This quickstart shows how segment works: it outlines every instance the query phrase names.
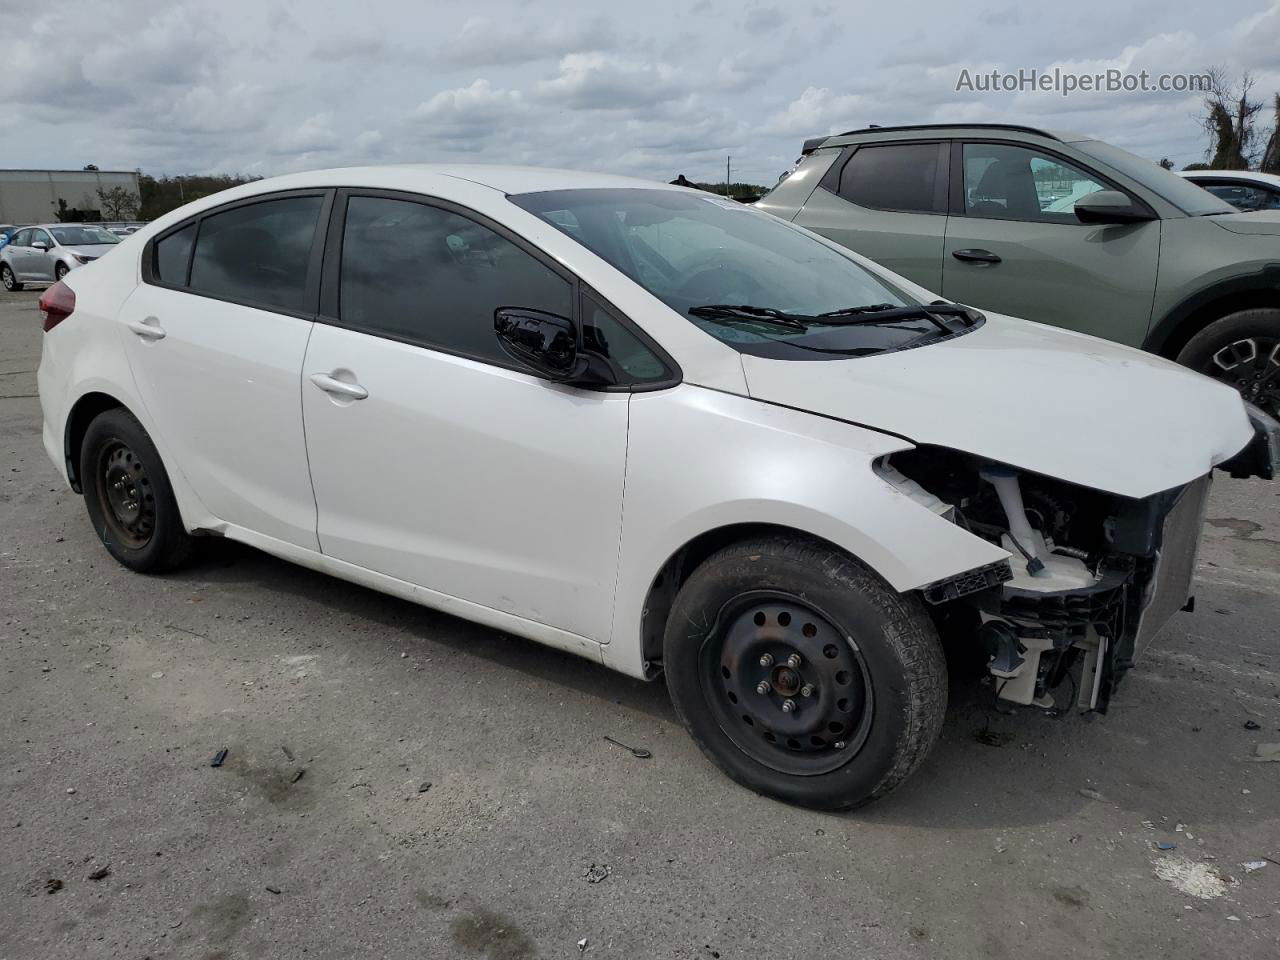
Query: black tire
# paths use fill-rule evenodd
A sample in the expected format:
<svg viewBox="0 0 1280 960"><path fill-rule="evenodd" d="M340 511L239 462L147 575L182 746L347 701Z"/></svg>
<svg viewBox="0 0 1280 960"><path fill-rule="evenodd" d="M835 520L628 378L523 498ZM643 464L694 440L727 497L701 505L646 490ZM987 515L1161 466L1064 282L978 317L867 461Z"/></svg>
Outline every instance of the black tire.
<svg viewBox="0 0 1280 960"><path fill-rule="evenodd" d="M59 262L55 267L54 277L56 282L61 282L65 277L69 271L69 267L65 264Z"/></svg>
<svg viewBox="0 0 1280 960"><path fill-rule="evenodd" d="M0 283L6 291L15 292L21 292L24 288L24 284L18 281L9 264L0 264Z"/></svg>
<svg viewBox="0 0 1280 960"><path fill-rule="evenodd" d="M116 408L101 413L90 422L82 443L79 462L79 475L87 509L94 528L109 553L122 564L138 572L159 573L177 568L191 557L195 543L184 527L167 474L157 450L146 431L126 409Z"/></svg>
<svg viewBox="0 0 1280 960"><path fill-rule="evenodd" d="M675 710L701 750L733 779L754 791L792 803L825 810L850 810L882 797L899 785L921 764L939 735L947 703L947 667L937 633L918 598L897 593L862 563L830 546L802 538L771 537L739 542L709 557L684 583L671 610L664 639L664 667ZM800 657L794 679L785 673L788 650ZM755 685L762 679L772 686L763 694ZM764 652L774 657L773 665L764 665Z"/></svg>
<svg viewBox="0 0 1280 960"><path fill-rule="evenodd" d="M1223 317L1204 328L1189 341L1177 357L1178 362L1238 389L1246 399L1274 416L1280 417L1280 309L1260 308L1240 311Z"/></svg>

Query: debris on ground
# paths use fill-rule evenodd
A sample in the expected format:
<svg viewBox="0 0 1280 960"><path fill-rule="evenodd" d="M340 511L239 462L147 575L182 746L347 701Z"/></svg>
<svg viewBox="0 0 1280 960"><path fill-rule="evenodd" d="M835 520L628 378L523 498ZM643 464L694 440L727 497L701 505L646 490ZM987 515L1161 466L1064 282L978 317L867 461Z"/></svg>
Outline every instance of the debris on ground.
<svg viewBox="0 0 1280 960"><path fill-rule="evenodd" d="M75 787L70 787L65 790L68 795L73 795L77 792Z"/></svg>
<svg viewBox="0 0 1280 960"><path fill-rule="evenodd" d="M1252 762L1280 762L1280 743L1260 743L1255 748L1255 756L1246 759Z"/></svg>
<svg viewBox="0 0 1280 960"><path fill-rule="evenodd" d="M1243 728L1247 730L1254 731L1261 729L1261 725L1256 720L1250 719L1243 722Z"/></svg>
<svg viewBox="0 0 1280 960"><path fill-rule="evenodd" d="M216 768L222 766L229 752L228 748L222 748L215 754L210 763L210 766Z"/></svg>
<svg viewBox="0 0 1280 960"><path fill-rule="evenodd" d="M88 874L88 879L92 881L97 881L107 878L111 873L111 869L109 864L96 869Z"/></svg>
<svg viewBox="0 0 1280 960"><path fill-rule="evenodd" d="M577 946L581 954L586 951L589 942L587 938L582 938L577 941Z"/></svg>
<svg viewBox="0 0 1280 960"><path fill-rule="evenodd" d="M1163 851L1169 851L1176 848L1176 842L1158 841L1154 844L1156 849Z"/></svg>
<svg viewBox="0 0 1280 960"><path fill-rule="evenodd" d="M1214 899L1222 896L1226 893L1227 885L1225 881L1210 864L1194 861L1178 855L1159 859L1153 862L1154 875L1189 896L1205 900Z"/></svg>
<svg viewBox="0 0 1280 960"><path fill-rule="evenodd" d="M432 788L432 783L428 781L424 781L418 786L417 791L420 795L427 792Z"/></svg>
<svg viewBox="0 0 1280 960"><path fill-rule="evenodd" d="M164 677L164 673L161 671L156 671L151 673L151 679L160 679Z"/></svg>
<svg viewBox="0 0 1280 960"><path fill-rule="evenodd" d="M63 883L60 879L54 878L50 878L46 882L44 886L47 894L55 894L63 888Z"/></svg>
<svg viewBox="0 0 1280 960"><path fill-rule="evenodd" d="M295 758L291 750L285 745L281 745L281 749L288 761L293 762Z"/></svg>
<svg viewBox="0 0 1280 960"><path fill-rule="evenodd" d="M279 895L281 892L281 890L274 886L268 885L264 887L266 891L274 895Z"/></svg>
<svg viewBox="0 0 1280 960"><path fill-rule="evenodd" d="M604 736L605 740L628 751L635 757L641 759L646 759L652 756L651 752L648 749L631 747L609 736Z"/></svg>
<svg viewBox="0 0 1280 960"><path fill-rule="evenodd" d="M1267 861L1264 859L1243 862L1240 865L1246 873L1251 873L1264 868L1267 866Z"/></svg>
<svg viewBox="0 0 1280 960"><path fill-rule="evenodd" d="M305 768L299 768L290 779L290 784L295 784L302 779L305 774L306 770Z"/></svg>
<svg viewBox="0 0 1280 960"><path fill-rule="evenodd" d="M1078 794L1086 799L1092 800L1098 802L1108 802L1106 797L1098 790L1091 788L1082 788L1078 790Z"/></svg>
<svg viewBox="0 0 1280 960"><path fill-rule="evenodd" d="M611 870L608 865L597 865L593 863L583 874L588 883L595 884L599 883L608 878L611 874Z"/></svg>
<svg viewBox="0 0 1280 960"><path fill-rule="evenodd" d="M1009 732L996 731L985 728L975 732L974 737L975 741L981 744L994 747L1002 747L1015 739L1014 735Z"/></svg>

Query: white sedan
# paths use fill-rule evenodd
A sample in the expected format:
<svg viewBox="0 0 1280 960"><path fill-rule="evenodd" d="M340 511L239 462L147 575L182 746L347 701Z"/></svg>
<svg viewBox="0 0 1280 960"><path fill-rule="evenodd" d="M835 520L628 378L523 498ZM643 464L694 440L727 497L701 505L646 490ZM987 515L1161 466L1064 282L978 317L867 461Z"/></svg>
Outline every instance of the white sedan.
<svg viewBox="0 0 1280 960"><path fill-rule="evenodd" d="M941 729L948 685L940 633L987 663L996 695L1024 704L1078 703L1102 711L1137 652L1188 597L1205 498L1214 466L1268 476L1279 444L1274 423L1246 408L1235 391L1145 352L949 303L860 257L774 217L698 191L619 178L540 169L459 166L344 169L261 181L188 204L123 241L112 257L78 270L44 293L40 388L46 450L85 502L93 527L116 560L142 573L189 561L200 536L228 536L278 556L598 661L639 678L664 674L678 714L702 749L733 778L757 791L818 808L850 808L888 793L920 765Z"/></svg>

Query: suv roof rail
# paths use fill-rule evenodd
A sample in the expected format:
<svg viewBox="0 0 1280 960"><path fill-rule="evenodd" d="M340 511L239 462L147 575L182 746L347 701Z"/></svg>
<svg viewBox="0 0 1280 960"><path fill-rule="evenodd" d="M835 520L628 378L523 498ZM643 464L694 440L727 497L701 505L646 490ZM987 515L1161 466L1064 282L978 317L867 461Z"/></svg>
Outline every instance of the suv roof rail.
<svg viewBox="0 0 1280 960"><path fill-rule="evenodd" d="M933 124L914 124L887 126L869 125L865 127L819 137L810 138L804 141L801 154L807 155L817 149L830 139L862 133L875 133L890 132L963 128L985 130L1006 130L1024 132L1054 140L1060 140L1058 136L1042 129L1024 125L993 123L937 123Z"/></svg>

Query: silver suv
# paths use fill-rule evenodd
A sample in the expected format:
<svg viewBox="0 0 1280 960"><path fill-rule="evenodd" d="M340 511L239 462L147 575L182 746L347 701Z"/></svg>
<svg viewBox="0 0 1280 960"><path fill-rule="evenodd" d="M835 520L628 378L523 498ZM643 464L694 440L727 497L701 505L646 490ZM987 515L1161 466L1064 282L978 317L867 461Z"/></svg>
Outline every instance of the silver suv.
<svg viewBox="0 0 1280 960"><path fill-rule="evenodd" d="M47 224L27 227L18 231L0 251L0 282L7 291L21 291L26 283L50 283L62 279L70 270L99 258L120 241L119 237L97 224Z"/></svg>

